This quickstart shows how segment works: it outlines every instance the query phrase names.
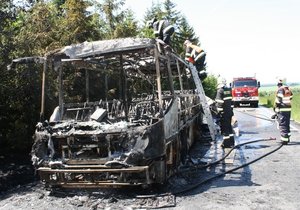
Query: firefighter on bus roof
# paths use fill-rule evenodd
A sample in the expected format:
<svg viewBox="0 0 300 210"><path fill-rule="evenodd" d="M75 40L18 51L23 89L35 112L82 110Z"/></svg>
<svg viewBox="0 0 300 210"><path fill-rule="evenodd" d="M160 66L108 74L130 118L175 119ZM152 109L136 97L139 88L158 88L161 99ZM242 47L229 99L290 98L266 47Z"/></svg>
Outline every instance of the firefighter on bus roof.
<svg viewBox="0 0 300 210"><path fill-rule="evenodd" d="M205 61L206 55L205 51L200 47L196 45L192 44L192 42L188 40L187 39L184 43L184 45L186 48L185 56L185 60L192 63L196 68L199 74L200 79L203 80L207 77L206 68L205 70L206 63Z"/></svg>
<svg viewBox="0 0 300 210"><path fill-rule="evenodd" d="M153 18L153 19L147 22L147 24L149 28L153 28L155 37L160 40L163 41L163 44L171 46L169 45L171 45L170 40L171 42L171 37L173 34L175 30L173 26L169 24L169 21L164 19L162 20L157 20L157 18Z"/></svg>
<svg viewBox="0 0 300 210"><path fill-rule="evenodd" d="M223 137L223 141L221 145L224 148L229 148L233 147L235 143L233 130L231 122L232 118L234 114L233 112L232 101L231 88L227 87L226 84L226 80L220 77L218 78L217 87L217 92L215 100L216 102L217 109L220 119L220 123L221 133Z"/></svg>
<svg viewBox="0 0 300 210"><path fill-rule="evenodd" d="M276 96L274 104L274 111L276 112L277 116L277 121L279 125L280 134L281 136L281 140L283 144L287 144L290 140L291 135L290 131L290 127L291 107L291 101L293 96L292 92L288 86L283 84L283 80L279 79L277 84L278 88L276 92Z"/></svg>

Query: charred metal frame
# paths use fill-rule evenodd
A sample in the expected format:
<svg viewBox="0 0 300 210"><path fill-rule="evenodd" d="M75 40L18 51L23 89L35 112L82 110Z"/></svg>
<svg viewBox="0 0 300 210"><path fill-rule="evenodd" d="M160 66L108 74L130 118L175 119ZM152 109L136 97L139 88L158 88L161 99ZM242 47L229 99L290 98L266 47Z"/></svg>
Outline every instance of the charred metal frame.
<svg viewBox="0 0 300 210"><path fill-rule="evenodd" d="M115 40L103 41L91 44L92 48L88 45L80 46L70 46L46 55L43 70L41 109L41 120L44 120L45 94L45 83L48 63L54 63L58 71L58 84L59 88L58 105L48 123L38 122L35 134L35 142L32 148L32 161L39 173L42 180L46 185L70 188L120 187L124 186L149 185L155 183L164 183L184 162L189 149L201 131L202 117L200 98L194 91L194 87L186 88L182 77L185 77L185 69L190 67L168 51L162 53L158 51L157 43L150 39L134 39L131 45L124 46L123 42L132 41L127 39L121 40ZM89 95L90 91L89 69L101 66L104 70L109 67L105 63L107 58L111 70L119 72L120 84L119 99L107 100L108 81L106 72L104 80L105 97L92 102ZM83 66L85 70L85 82L86 86L84 103L64 103L63 67L67 63L72 64L78 67ZM127 80L131 73L139 75L135 79L143 79L147 82L154 82L156 93L130 99L127 94L128 86ZM109 43L119 43L123 46L110 48L99 45ZM174 78L178 78L179 90L174 89Z"/></svg>

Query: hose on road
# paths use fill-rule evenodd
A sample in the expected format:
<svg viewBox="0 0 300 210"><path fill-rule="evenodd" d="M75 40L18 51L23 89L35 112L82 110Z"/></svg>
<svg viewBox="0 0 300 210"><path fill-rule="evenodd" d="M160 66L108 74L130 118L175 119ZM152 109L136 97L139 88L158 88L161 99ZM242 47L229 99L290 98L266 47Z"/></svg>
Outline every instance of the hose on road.
<svg viewBox="0 0 300 210"><path fill-rule="evenodd" d="M219 174L216 174L216 175L197 183L189 186L189 187L181 189L177 191L172 192L172 194L177 195L185 193L194 189L200 186L201 185L219 177L221 177L229 173L231 173L239 169L247 166L271 154L275 152L280 149L283 145L284 144L280 144L279 146L265 154L253 160L239 166L223 172ZM196 169L208 167L216 164L220 162L226 158L233 150L238 148L244 145L256 142L262 141L275 140L275 138L270 138L266 139L259 139L242 143L234 146L225 156L218 160L210 163L206 165L202 165L198 167L196 165L196 168L189 169L189 171ZM187 170L183 171L180 171L180 173L187 172Z"/></svg>
<svg viewBox="0 0 300 210"><path fill-rule="evenodd" d="M221 158L212 162L208 163L204 165L197 165L191 166L187 168L182 169L177 173L191 172L189 171L200 169L206 168L217 164L226 159L230 154L233 150L237 149L242 146L244 145L253 143L258 142L265 141L276 140L276 138L272 137L268 138L265 138L253 140L238 144L233 147Z"/></svg>
<svg viewBox="0 0 300 210"><path fill-rule="evenodd" d="M274 123L276 120L275 119L271 119L264 115L261 115L265 117L260 117L256 115L248 113L249 112L244 111L240 111L235 109L235 111L236 111L243 114L256 118L272 122Z"/></svg>

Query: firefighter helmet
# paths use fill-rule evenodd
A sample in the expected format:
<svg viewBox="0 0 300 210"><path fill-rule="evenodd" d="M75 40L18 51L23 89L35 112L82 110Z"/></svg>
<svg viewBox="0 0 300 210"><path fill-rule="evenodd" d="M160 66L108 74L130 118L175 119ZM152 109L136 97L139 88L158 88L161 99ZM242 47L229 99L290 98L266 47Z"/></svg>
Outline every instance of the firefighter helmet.
<svg viewBox="0 0 300 210"><path fill-rule="evenodd" d="M191 44L192 44L190 40L185 40L184 45L187 46Z"/></svg>
<svg viewBox="0 0 300 210"><path fill-rule="evenodd" d="M277 82L277 86L282 86L285 80L282 78L278 78Z"/></svg>

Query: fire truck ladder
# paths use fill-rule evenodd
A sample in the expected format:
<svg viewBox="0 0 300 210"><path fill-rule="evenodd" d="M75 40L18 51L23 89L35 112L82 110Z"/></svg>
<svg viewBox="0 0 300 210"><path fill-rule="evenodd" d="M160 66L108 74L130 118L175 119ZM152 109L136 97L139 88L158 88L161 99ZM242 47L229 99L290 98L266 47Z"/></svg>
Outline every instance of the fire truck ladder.
<svg viewBox="0 0 300 210"><path fill-rule="evenodd" d="M208 102L207 102L205 93L203 88L202 83L198 75L198 72L196 68L193 64L187 62L176 55L177 54L171 53L172 55L184 63L185 63L188 65L193 77L197 90L200 100L200 102L202 106L206 120L210 133L212 140L215 140L216 138L216 129L215 125L211 112Z"/></svg>

